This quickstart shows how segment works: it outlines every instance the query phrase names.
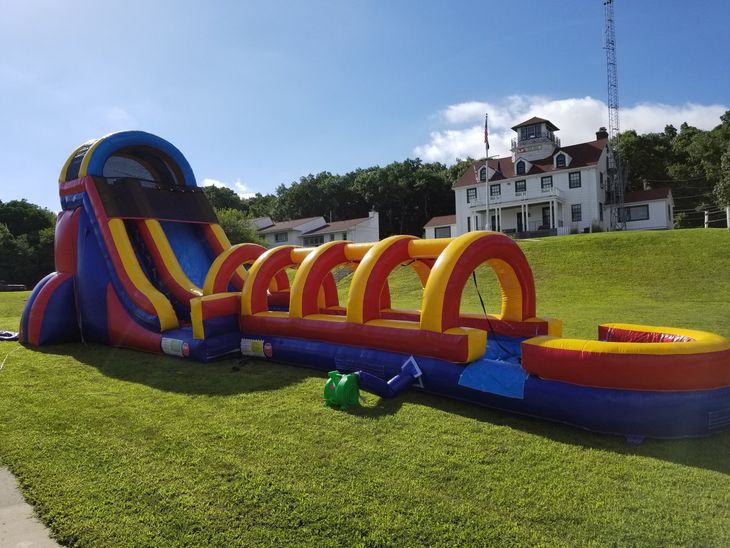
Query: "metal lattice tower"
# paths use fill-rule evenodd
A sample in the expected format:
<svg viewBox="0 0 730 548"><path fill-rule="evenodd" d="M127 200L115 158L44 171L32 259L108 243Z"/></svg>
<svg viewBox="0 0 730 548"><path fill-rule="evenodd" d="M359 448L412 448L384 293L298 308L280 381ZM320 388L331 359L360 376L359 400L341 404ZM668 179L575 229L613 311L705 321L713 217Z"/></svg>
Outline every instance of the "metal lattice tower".
<svg viewBox="0 0 730 548"><path fill-rule="evenodd" d="M608 163L608 186L614 206L611 222L613 229L622 230L625 224L618 212L623 210L624 200L624 184L618 151L614 149L620 131L619 112L618 80L616 54L616 43L614 23L614 0L603 0L605 15L605 22L604 33L607 67L608 105L608 126L609 140Z"/></svg>

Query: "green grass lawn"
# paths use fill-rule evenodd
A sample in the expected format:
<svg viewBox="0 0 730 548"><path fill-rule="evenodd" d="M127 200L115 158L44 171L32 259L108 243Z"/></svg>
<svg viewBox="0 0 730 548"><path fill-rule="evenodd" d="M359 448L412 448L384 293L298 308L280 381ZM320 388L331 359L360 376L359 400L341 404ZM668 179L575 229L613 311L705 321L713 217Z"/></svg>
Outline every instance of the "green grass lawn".
<svg viewBox="0 0 730 548"><path fill-rule="evenodd" d="M415 392L388 401L366 394L363 407L348 413L328 409L320 402L324 376L320 372L258 361L238 368L235 360L205 365L95 345L66 345L27 350L14 343L0 343L0 363L11 351L0 374L0 461L18 476L23 492L61 543L80 546L241 545L264 544L333 545L449 545L462 544L601 545L667 545L726 546L730 541L730 432L707 439L647 442L633 447L620 438L596 435L564 426L493 411ZM625 321L704 328L730 337L730 234L726 231L686 231L568 236L521 243L536 274L539 314L563 318L567 335L593 336L598 322ZM417 309L421 293L415 277L404 269L390 278L395 303ZM0 294L0 329L16 329L26 294ZM498 295L489 273L480 271L479 287L490 311L497 311ZM466 289L463 309L480 310L473 288Z"/></svg>

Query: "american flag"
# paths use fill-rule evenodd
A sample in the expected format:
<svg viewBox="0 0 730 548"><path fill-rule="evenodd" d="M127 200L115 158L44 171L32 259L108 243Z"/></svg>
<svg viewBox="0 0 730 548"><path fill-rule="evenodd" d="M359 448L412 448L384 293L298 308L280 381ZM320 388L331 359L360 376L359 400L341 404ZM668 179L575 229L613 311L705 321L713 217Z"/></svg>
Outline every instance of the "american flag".
<svg viewBox="0 0 730 548"><path fill-rule="evenodd" d="M484 142L486 146L487 150L489 148L488 133L488 114L485 114L484 136Z"/></svg>

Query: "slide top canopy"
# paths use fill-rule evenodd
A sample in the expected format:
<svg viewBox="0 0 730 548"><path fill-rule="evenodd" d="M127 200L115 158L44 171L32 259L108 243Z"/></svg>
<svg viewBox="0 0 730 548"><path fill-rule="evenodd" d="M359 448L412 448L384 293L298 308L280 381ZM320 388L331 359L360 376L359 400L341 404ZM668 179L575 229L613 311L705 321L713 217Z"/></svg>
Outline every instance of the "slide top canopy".
<svg viewBox="0 0 730 548"><path fill-rule="evenodd" d="M64 164L59 178L61 201L64 209L78 207L79 202L67 196L78 191L78 182L86 188L92 184L108 218L149 219L201 223L218 223L217 217L202 188L198 187L191 167L180 151L169 142L152 134L140 131L123 131L89 141L77 147Z"/></svg>
<svg viewBox="0 0 730 548"><path fill-rule="evenodd" d="M181 152L173 145L160 137L141 131L124 131L110 134L101 138L89 141L77 147L64 164L59 179L60 184L87 176L103 177L109 179L119 179L130 178L153 184L159 188L188 187L198 187L191 167Z"/></svg>

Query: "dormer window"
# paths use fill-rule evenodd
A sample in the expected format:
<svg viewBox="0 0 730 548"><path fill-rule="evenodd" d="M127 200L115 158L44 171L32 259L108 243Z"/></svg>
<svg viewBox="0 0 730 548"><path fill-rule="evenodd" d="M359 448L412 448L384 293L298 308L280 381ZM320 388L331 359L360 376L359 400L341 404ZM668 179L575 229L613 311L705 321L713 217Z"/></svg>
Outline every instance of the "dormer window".
<svg viewBox="0 0 730 548"><path fill-rule="evenodd" d="M482 182L486 182L487 178L487 171L486 167L482 167L479 171L479 181Z"/></svg>
<svg viewBox="0 0 730 548"><path fill-rule="evenodd" d="M556 167L559 168L564 168L566 165L566 159L565 154L560 153L556 157Z"/></svg>
<svg viewBox="0 0 730 548"><path fill-rule="evenodd" d="M517 175L521 175L525 174L525 162L521 160L517 162L516 167L516 173Z"/></svg>

